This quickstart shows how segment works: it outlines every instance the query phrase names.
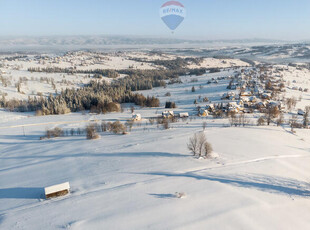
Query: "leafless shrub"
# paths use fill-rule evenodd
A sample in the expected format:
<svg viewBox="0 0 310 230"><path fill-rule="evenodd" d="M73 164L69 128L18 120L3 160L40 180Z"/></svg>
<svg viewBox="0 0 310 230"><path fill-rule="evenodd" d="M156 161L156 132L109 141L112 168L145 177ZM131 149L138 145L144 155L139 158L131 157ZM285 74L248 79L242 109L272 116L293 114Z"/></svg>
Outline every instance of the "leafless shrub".
<svg viewBox="0 0 310 230"><path fill-rule="evenodd" d="M207 126L207 122L203 122L202 124L203 130L205 130Z"/></svg>
<svg viewBox="0 0 310 230"><path fill-rule="evenodd" d="M95 125L93 124L91 124L87 126L86 129L86 138L90 140L93 139L98 139L99 137L99 136L96 131Z"/></svg>
<svg viewBox="0 0 310 230"><path fill-rule="evenodd" d="M213 117L216 118L222 118L224 116L224 112L220 109L216 109L213 114Z"/></svg>
<svg viewBox="0 0 310 230"><path fill-rule="evenodd" d="M46 135L44 135L48 138L51 138L60 137L64 135L64 131L60 128L57 127L53 129L46 130Z"/></svg>
<svg viewBox="0 0 310 230"><path fill-rule="evenodd" d="M267 110L265 111L265 115L267 123L267 125L271 125L270 124L273 120L275 118L279 116L280 112L278 107L274 106L268 106Z"/></svg>
<svg viewBox="0 0 310 230"><path fill-rule="evenodd" d="M213 151L212 145L208 142L207 141L204 143L205 157L209 158L209 156L210 158Z"/></svg>
<svg viewBox="0 0 310 230"><path fill-rule="evenodd" d="M203 102L208 102L209 101L208 97L204 97L203 100Z"/></svg>
<svg viewBox="0 0 310 230"><path fill-rule="evenodd" d="M258 118L257 123L258 126L262 126L266 124L266 119L265 118L261 116L261 117Z"/></svg>
<svg viewBox="0 0 310 230"><path fill-rule="evenodd" d="M154 118L150 118L149 121L149 122L152 126L155 122L155 119Z"/></svg>
<svg viewBox="0 0 310 230"><path fill-rule="evenodd" d="M245 114L241 114L239 115L240 125L242 125L244 127L250 124L250 120Z"/></svg>
<svg viewBox="0 0 310 230"><path fill-rule="evenodd" d="M115 121L117 122L113 122L111 125L111 132L113 132L115 134L126 134L126 126L119 121Z"/></svg>
<svg viewBox="0 0 310 230"><path fill-rule="evenodd" d="M238 126L238 120L236 114L237 113L233 111L229 111L227 115L231 126Z"/></svg>
<svg viewBox="0 0 310 230"><path fill-rule="evenodd" d="M277 126L278 126L282 125L285 121L284 122L284 117L282 113L281 113L279 117L276 121Z"/></svg>
<svg viewBox="0 0 310 230"><path fill-rule="evenodd" d="M163 121L163 128L165 129L169 129L169 125L170 121L168 118L164 118Z"/></svg>
<svg viewBox="0 0 310 230"><path fill-rule="evenodd" d="M303 116L303 124L304 128L308 128L309 122L310 107L310 106L306 106L305 108L305 112Z"/></svg>
<svg viewBox="0 0 310 230"><path fill-rule="evenodd" d="M40 109L36 110L36 111L35 115L38 116L43 116L43 111Z"/></svg>
<svg viewBox="0 0 310 230"><path fill-rule="evenodd" d="M296 98L292 97L293 98L287 98L286 100L286 104L289 111L293 111L291 110L294 109L296 106L297 102Z"/></svg>
<svg viewBox="0 0 310 230"><path fill-rule="evenodd" d="M102 132L106 132L107 130L107 123L103 121L101 124L101 130Z"/></svg>
<svg viewBox="0 0 310 230"><path fill-rule="evenodd" d="M295 133L294 128L300 128L303 126L297 122L298 117L296 115L292 115L292 116L289 121L290 126L291 128L291 132L294 133Z"/></svg>
<svg viewBox="0 0 310 230"><path fill-rule="evenodd" d="M120 104L113 102L109 102L105 107L103 110L103 112L117 112L121 111L121 107Z"/></svg>
<svg viewBox="0 0 310 230"><path fill-rule="evenodd" d="M125 124L128 128L129 131L132 131L132 128L134 124L134 121L130 119L128 120L127 120Z"/></svg>

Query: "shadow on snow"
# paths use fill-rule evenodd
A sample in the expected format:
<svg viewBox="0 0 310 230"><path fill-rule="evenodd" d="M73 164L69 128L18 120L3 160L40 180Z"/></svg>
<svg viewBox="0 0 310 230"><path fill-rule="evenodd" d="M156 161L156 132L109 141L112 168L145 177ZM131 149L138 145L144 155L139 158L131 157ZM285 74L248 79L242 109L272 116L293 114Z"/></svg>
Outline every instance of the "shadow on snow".
<svg viewBox="0 0 310 230"><path fill-rule="evenodd" d="M40 199L44 194L44 188L34 187L32 188L18 187L16 188L8 188L0 189L0 199Z"/></svg>
<svg viewBox="0 0 310 230"><path fill-rule="evenodd" d="M37 155L27 156L5 157L0 157L0 160L22 159L46 159L51 158L60 159L65 158L94 157L103 157L101 158L108 157L137 157L135 158L144 157L178 157L183 158L192 156L190 155L185 155L177 153L159 152L124 152L122 153L96 153L98 154L90 153L79 153L75 154L47 155Z"/></svg>
<svg viewBox="0 0 310 230"><path fill-rule="evenodd" d="M148 194L155 197L156 198L168 199L172 198L176 198L177 197L173 194Z"/></svg>
<svg viewBox="0 0 310 230"><path fill-rule="evenodd" d="M193 173L177 173L155 172L147 173L144 174L151 175L170 177L182 177L191 178L199 180L205 180L210 181L217 182L234 186L255 189L265 192L275 193L293 196L308 197L310 196L310 185L309 183L292 179L283 178L266 176L248 176L240 177L242 176L229 177L206 175L200 175Z"/></svg>

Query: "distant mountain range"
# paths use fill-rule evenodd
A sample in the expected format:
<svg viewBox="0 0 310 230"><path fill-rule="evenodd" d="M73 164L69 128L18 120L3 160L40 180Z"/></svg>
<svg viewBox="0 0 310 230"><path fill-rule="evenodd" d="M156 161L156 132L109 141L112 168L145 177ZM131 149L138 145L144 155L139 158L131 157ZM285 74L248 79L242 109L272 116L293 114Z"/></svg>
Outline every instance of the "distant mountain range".
<svg viewBox="0 0 310 230"><path fill-rule="evenodd" d="M69 51L83 50L96 51L102 51L107 52L121 50L161 50L165 52L183 55L188 55L206 57L227 57L261 61L285 63L310 60L310 42L297 42L276 40L264 39L206 40L196 40L153 37L131 36L43 36L39 37L0 37L0 54L11 53L63 53Z"/></svg>
<svg viewBox="0 0 310 230"><path fill-rule="evenodd" d="M284 43L285 41L265 39L258 39L226 40L199 40L181 39L163 38L159 38L131 36L44 36L40 37L0 37L0 46L13 46L15 45L20 46L24 45L29 46L52 46L56 45L85 46L108 45L150 45L173 44L181 44L185 43L189 44L216 43Z"/></svg>

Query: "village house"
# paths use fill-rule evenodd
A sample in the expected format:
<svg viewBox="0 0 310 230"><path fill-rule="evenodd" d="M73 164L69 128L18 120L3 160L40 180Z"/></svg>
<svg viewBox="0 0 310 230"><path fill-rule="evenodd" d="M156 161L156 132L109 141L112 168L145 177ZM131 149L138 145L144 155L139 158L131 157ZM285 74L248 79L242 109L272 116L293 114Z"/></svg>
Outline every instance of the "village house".
<svg viewBox="0 0 310 230"><path fill-rule="evenodd" d="M174 111L165 111L162 113L162 117L165 118L170 118L174 117Z"/></svg>
<svg viewBox="0 0 310 230"><path fill-rule="evenodd" d="M179 113L179 117L182 118L188 118L189 117L189 113L185 112L183 113Z"/></svg>
<svg viewBox="0 0 310 230"><path fill-rule="evenodd" d="M142 120L142 118L141 114L133 114L132 117L133 122L134 121L138 121Z"/></svg>

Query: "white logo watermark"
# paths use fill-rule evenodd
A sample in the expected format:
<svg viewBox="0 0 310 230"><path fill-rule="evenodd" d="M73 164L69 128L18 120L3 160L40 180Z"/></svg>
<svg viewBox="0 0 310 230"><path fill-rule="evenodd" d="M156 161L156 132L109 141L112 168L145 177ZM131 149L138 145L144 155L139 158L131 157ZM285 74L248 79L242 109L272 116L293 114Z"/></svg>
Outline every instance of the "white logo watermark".
<svg viewBox="0 0 310 230"><path fill-rule="evenodd" d="M186 16L186 10L184 6L179 2L175 1L169 1L162 5L162 6L160 9L160 16L163 21L167 26L169 29L173 31L178 28L178 27L183 21Z"/></svg>

